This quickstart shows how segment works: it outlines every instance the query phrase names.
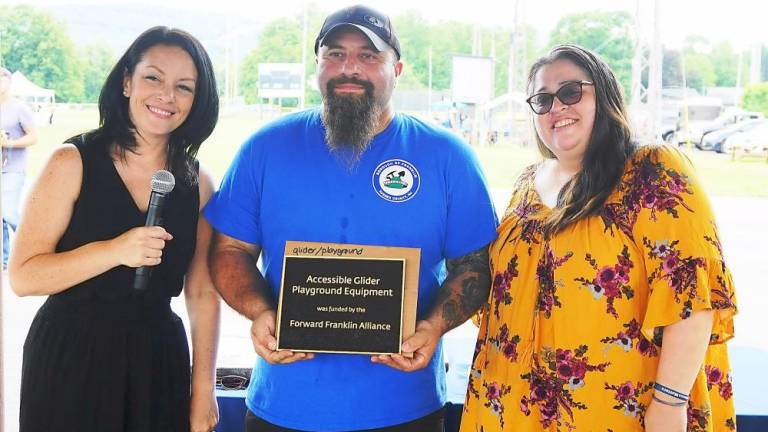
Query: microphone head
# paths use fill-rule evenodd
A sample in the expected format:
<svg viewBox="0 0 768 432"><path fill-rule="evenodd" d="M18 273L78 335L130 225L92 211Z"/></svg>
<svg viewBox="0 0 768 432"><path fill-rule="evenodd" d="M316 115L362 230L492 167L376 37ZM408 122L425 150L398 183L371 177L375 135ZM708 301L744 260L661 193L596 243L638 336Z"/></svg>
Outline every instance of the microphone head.
<svg viewBox="0 0 768 432"><path fill-rule="evenodd" d="M175 179L172 173L166 170L157 170L153 175L151 181L151 188L153 192L161 193L165 194L169 193L174 189L175 185Z"/></svg>

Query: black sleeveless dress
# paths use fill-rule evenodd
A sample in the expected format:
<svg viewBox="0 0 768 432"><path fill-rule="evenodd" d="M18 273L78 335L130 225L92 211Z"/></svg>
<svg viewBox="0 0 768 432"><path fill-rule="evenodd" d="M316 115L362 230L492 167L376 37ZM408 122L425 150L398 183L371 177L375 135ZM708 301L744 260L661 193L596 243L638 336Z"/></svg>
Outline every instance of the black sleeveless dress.
<svg viewBox="0 0 768 432"><path fill-rule="evenodd" d="M166 202L163 226L175 237L166 243L161 265L154 267L148 290L138 292L132 288L135 268L119 266L48 298L35 317L24 346L21 392L20 432L128 432L189 432L190 361L186 335L182 322L170 309L170 298L180 294L186 273L195 248L199 201L198 184L186 185L177 178L176 186ZM132 228L144 225L145 215L138 208L116 170L105 146L87 141L76 143L83 162L83 183L69 225L55 249L59 252L71 250L91 242L112 239Z"/></svg>

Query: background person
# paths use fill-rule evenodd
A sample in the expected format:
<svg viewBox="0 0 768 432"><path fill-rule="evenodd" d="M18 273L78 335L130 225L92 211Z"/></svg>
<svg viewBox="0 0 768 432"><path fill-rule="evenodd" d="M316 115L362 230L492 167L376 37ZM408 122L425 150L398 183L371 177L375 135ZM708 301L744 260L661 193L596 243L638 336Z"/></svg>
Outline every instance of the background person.
<svg viewBox="0 0 768 432"><path fill-rule="evenodd" d="M212 64L201 43L184 31L155 26L139 36L110 72L99 98L100 127L70 140L54 152L31 191L19 229L10 266L10 283L17 295L49 295L32 324L25 343L22 370L20 432L83 431L211 431L219 415L214 392L216 346L218 334L219 300L208 273L207 254L212 230L198 214L214 189L209 174L199 169L194 155L217 123L218 99ZM144 227L152 175L161 168L173 172L177 183L165 202L164 227ZM192 374L186 336L181 319L170 310L170 298L179 295L183 287L191 325L193 351ZM154 266L147 290L133 289L134 275L138 266Z"/></svg>
<svg viewBox="0 0 768 432"><path fill-rule="evenodd" d="M11 86L12 74L8 69L0 67L0 143L2 147L2 198L3 252L2 258L3 270L7 268L10 251L10 230L15 230L18 224L20 199L24 184L26 166L27 148L37 142L37 130L33 113L24 102L11 98Z"/></svg>
<svg viewBox="0 0 768 432"><path fill-rule="evenodd" d="M465 432L513 430L538 431L597 430L667 432L735 430L735 417L725 341L733 337L733 319L736 309L732 278L724 263L711 208L687 158L674 148L653 146L637 147L632 141L621 89L607 65L593 53L575 45L560 45L533 65L527 82L537 139L544 161L527 168L517 182L497 239L490 248L493 283L488 305L483 312L461 430Z"/></svg>
<svg viewBox="0 0 768 432"><path fill-rule="evenodd" d="M260 129L241 148L217 192L205 209L205 215L218 232L212 246L211 269L217 287L228 304L252 321L252 340L258 356L248 391L247 431L321 430L328 431L378 430L431 432L443 430L443 407L445 403L445 372L440 340L444 333L465 321L487 297L489 284L487 245L495 236L496 215L479 165L466 144L451 132L394 111L390 97L402 70L399 42L388 17L361 5L336 11L326 19L316 40L318 82L323 100L323 107L288 115ZM403 342L402 350L414 357L307 353L275 350L275 312L286 240L297 240L421 248L416 334ZM401 188L388 188L383 180L394 172L401 180ZM264 276L256 266L261 256Z"/></svg>

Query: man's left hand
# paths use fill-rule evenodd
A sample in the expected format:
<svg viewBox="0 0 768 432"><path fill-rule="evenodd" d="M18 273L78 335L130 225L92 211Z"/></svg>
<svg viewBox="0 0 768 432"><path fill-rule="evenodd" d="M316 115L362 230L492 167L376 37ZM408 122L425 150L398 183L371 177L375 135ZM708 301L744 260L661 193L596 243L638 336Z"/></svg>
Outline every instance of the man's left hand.
<svg viewBox="0 0 768 432"><path fill-rule="evenodd" d="M375 363L380 363L405 372L412 372L426 367L429 363L433 355L437 345L443 332L436 326L427 320L421 320L417 324L415 333L404 341L402 345L402 354L412 354L412 358L399 354L371 356L371 361Z"/></svg>

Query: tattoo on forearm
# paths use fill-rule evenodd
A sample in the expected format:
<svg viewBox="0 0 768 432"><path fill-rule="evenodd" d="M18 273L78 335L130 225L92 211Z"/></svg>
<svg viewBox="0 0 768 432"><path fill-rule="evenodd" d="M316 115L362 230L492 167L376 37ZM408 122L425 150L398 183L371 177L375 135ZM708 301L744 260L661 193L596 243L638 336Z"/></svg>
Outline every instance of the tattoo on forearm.
<svg viewBox="0 0 768 432"><path fill-rule="evenodd" d="M456 327L465 321L482 306L487 299L490 291L490 272L488 252L488 247L484 246L476 251L455 259L447 260L446 265L449 274L440 289L437 299L436 308L438 308L448 329Z"/></svg>

